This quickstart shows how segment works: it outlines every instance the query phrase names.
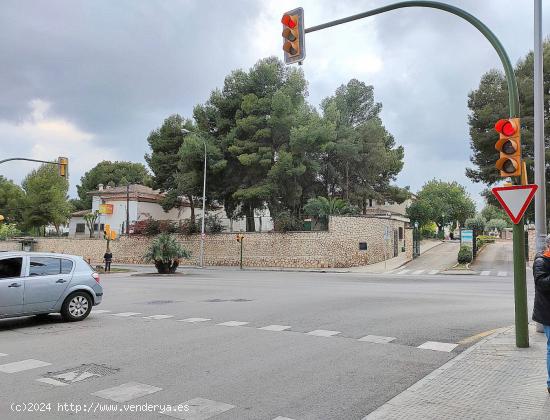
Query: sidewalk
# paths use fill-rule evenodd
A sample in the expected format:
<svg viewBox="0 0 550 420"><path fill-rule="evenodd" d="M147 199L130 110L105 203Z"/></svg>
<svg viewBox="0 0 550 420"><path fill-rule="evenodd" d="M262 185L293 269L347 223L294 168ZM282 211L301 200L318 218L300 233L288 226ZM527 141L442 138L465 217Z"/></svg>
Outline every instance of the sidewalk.
<svg viewBox="0 0 550 420"><path fill-rule="evenodd" d="M482 340L383 405L362 420L395 419L508 419L512 420L525 419L550 419L550 396L546 389L546 340L544 334L536 333L533 324L530 328L530 348L522 349L515 348L515 333L512 327L502 329Z"/></svg>

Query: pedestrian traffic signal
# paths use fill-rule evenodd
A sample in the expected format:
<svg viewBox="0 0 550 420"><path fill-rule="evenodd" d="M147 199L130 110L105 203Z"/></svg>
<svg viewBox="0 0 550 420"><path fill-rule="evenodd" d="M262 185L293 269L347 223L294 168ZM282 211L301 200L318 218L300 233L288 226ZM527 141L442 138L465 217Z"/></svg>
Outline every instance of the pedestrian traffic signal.
<svg viewBox="0 0 550 420"><path fill-rule="evenodd" d="M509 119L500 119L495 125L495 129L499 134L499 139L495 145L495 149L500 152L500 156L496 164L497 169L500 169L500 177L507 177L520 176L522 172L521 150L520 133L520 118L511 118Z"/></svg>
<svg viewBox="0 0 550 420"><path fill-rule="evenodd" d="M304 14L304 10L300 7L285 13L284 14L281 20L283 27L282 35L284 39L283 47L285 64L290 64L303 61L305 57L305 37Z"/></svg>
<svg viewBox="0 0 550 420"><path fill-rule="evenodd" d="M68 178L68 158L64 157L59 157L58 160L58 170L59 176L63 177L64 178Z"/></svg>

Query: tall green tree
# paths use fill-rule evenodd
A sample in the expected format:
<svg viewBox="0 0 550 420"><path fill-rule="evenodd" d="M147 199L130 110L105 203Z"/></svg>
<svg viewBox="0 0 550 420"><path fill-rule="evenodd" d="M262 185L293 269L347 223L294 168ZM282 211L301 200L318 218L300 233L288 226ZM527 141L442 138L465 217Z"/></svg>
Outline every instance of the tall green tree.
<svg viewBox="0 0 550 420"><path fill-rule="evenodd" d="M92 198L87 193L90 191L97 190L99 184L120 186L125 181L132 183L142 184L147 185L151 185L151 176L144 165L140 163L121 161L102 161L83 175L80 181L80 185L77 185L78 201L73 201L76 207L81 210L90 209L92 205Z"/></svg>
<svg viewBox="0 0 550 420"><path fill-rule="evenodd" d="M21 222L24 193L20 187L11 181L0 175L0 215L4 216L6 223L17 223Z"/></svg>
<svg viewBox="0 0 550 420"><path fill-rule="evenodd" d="M346 85L341 85L336 91L334 95L323 100L321 107L325 118L334 124L337 136L326 145L322 162L321 175L327 195L340 195L359 206L365 211L368 198L380 200L397 201L403 197L403 191L390 186L403 166L404 151L402 147L396 147L395 138L385 129L379 116L382 105L374 100L374 87L352 78Z"/></svg>
<svg viewBox="0 0 550 420"><path fill-rule="evenodd" d="M463 186L455 182L446 182L434 179L426 183L418 193L416 201L407 209L407 213L412 222L418 221L421 226L425 225L430 222L436 223L439 232L442 232L445 226L452 225L457 222L463 225L466 219L470 218L475 216L475 205Z"/></svg>
<svg viewBox="0 0 550 420"><path fill-rule="evenodd" d="M179 161L178 154L180 149L183 144L185 136L194 129L192 122L181 117L180 115L174 114L165 119L162 126L151 132L147 139L151 152L145 155L145 159L149 167L153 173L152 182L152 187L167 193L163 206L166 210L183 204L178 193L178 185ZM189 202L193 207L194 199L193 194L186 194Z"/></svg>
<svg viewBox="0 0 550 420"><path fill-rule="evenodd" d="M23 225L27 229L44 227L50 224L53 225L59 234L61 224L66 223L73 209L68 200L67 194L69 186L67 179L59 176L57 169L54 165L45 164L30 172L25 178L22 183L22 187L25 192L24 204L22 213Z"/></svg>
<svg viewBox="0 0 550 420"><path fill-rule="evenodd" d="M471 160L475 167L466 170L466 175L475 182L480 182L489 186L502 180L495 166L499 154L493 147L499 136L494 129L494 125L497 120L508 116L508 92L506 82L503 74L496 70L491 70L482 76L478 88L469 94L468 105L470 112L469 120L472 155ZM515 72L518 84L520 103L522 154L526 162L529 179L532 183L534 179L533 164L534 153L533 142L533 97L533 53L529 52L515 67ZM545 40L544 45L544 114L546 154L546 161L550 162L550 40ZM550 206L550 192L547 185L547 207ZM533 218L533 206L527 212L527 218ZM550 179L550 166L546 166L546 178ZM491 201L490 192L485 195Z"/></svg>

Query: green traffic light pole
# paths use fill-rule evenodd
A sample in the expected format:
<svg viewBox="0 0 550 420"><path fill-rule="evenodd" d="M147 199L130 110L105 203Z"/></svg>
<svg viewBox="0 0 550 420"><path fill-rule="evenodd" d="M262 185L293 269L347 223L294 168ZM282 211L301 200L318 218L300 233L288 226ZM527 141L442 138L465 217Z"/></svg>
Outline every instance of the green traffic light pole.
<svg viewBox="0 0 550 420"><path fill-rule="evenodd" d="M0 160L0 164L10 161L27 161L43 163L49 164L53 164L58 165L58 162L53 162L49 161L39 160L27 158L10 158L8 159Z"/></svg>
<svg viewBox="0 0 550 420"><path fill-rule="evenodd" d="M516 79L511 62L502 44L492 31L482 22L474 16L461 9L445 3L430 1L405 1L392 4L354 15L315 26L305 29L305 33L309 33L394 10L403 8L420 7L438 9L455 15L467 21L480 31L491 44L496 51L503 65L507 82L509 102L509 118L519 117L519 97ZM525 252L524 223L523 219L513 227L514 288L515 308L516 347L529 347L526 280L525 259Z"/></svg>

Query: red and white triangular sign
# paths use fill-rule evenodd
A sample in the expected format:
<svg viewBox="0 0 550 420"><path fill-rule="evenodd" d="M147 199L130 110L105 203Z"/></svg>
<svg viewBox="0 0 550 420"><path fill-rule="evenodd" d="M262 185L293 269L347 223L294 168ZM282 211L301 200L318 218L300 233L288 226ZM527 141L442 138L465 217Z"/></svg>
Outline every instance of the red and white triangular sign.
<svg viewBox="0 0 550 420"><path fill-rule="evenodd" d="M530 185L517 185L491 188L493 193L511 219L514 224L518 224L533 198L538 187L537 185L532 184Z"/></svg>

